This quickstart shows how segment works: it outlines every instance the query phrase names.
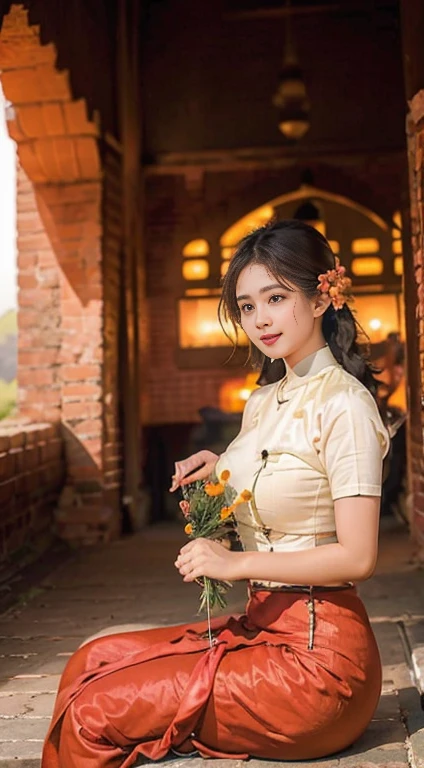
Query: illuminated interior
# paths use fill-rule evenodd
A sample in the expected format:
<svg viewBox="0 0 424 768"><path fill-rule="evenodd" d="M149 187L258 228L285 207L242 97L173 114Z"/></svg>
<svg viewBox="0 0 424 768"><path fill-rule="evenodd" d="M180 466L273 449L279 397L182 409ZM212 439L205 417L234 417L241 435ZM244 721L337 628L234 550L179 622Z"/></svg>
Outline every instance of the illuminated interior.
<svg viewBox="0 0 424 768"><path fill-rule="evenodd" d="M209 262L205 259L188 259L182 263L182 273L185 280L203 280L209 278Z"/></svg>
<svg viewBox="0 0 424 768"><path fill-rule="evenodd" d="M328 240L330 247L334 254L336 254L336 255L340 253L340 245L338 241L334 240Z"/></svg>
<svg viewBox="0 0 424 768"><path fill-rule="evenodd" d="M274 208L268 204L250 212L245 216L233 224L222 236L220 240L220 244L222 248L222 254L223 258L227 258L233 254L228 254L227 248L233 249L243 237L258 228L268 223L274 217Z"/></svg>
<svg viewBox="0 0 424 768"><path fill-rule="evenodd" d="M402 294L380 294L378 295L355 295L355 299L353 309L357 320L370 339L371 343L378 343L385 340L390 332L400 332L401 339L405 341L404 311Z"/></svg>
<svg viewBox="0 0 424 768"><path fill-rule="evenodd" d="M402 224L400 212L396 211L393 217L393 221L396 226L392 228L392 250L395 257L393 263L394 273L400 276L403 274L402 241L401 236L402 238L401 230Z"/></svg>
<svg viewBox="0 0 424 768"><path fill-rule="evenodd" d="M233 346L231 340L227 338L222 329L218 319L219 296L198 299L194 298L180 299L179 304L179 332L180 346L182 349ZM238 337L238 345L247 345L248 341L243 331L239 330ZM229 335L234 339L234 332L230 323L227 327Z"/></svg>
<svg viewBox="0 0 424 768"><path fill-rule="evenodd" d="M236 378L227 380L221 387L219 393L219 407L226 412L237 413L242 412L247 400L254 389L258 388L257 381L258 375L257 371L248 374L245 378Z"/></svg>
<svg viewBox="0 0 424 768"><path fill-rule="evenodd" d="M378 257L360 257L352 260L351 265L351 271L356 276L373 276L382 274L384 270L384 263L382 259Z"/></svg>
<svg viewBox="0 0 424 768"><path fill-rule="evenodd" d="M358 255L370 254L374 253L378 253L380 249L380 244L377 238L371 238L358 238L353 241L351 245L351 249L353 254Z"/></svg>
<svg viewBox="0 0 424 768"><path fill-rule="evenodd" d="M210 251L209 243L204 239L196 239L187 243L184 247L182 252L184 257L198 257L205 256L209 255Z"/></svg>
<svg viewBox="0 0 424 768"><path fill-rule="evenodd" d="M403 274L403 257L401 256L396 256L394 259L394 273L398 276L402 276Z"/></svg>

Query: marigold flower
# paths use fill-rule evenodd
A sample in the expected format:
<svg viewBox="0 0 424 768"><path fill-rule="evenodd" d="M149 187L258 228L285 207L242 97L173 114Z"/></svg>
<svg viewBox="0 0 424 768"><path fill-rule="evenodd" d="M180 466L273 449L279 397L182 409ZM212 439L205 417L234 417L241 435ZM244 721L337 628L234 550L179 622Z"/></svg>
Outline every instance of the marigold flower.
<svg viewBox="0 0 424 768"><path fill-rule="evenodd" d="M226 519L233 513L235 509L235 505L234 504L232 505L227 507L223 507L220 513L220 517L222 521Z"/></svg>
<svg viewBox="0 0 424 768"><path fill-rule="evenodd" d="M193 528L191 523L189 523L185 526L184 530L187 535L191 535L193 531Z"/></svg>
<svg viewBox="0 0 424 768"><path fill-rule="evenodd" d="M224 486L220 483L212 484L214 483L207 483L204 489L206 494L211 497L220 495L224 493Z"/></svg>
<svg viewBox="0 0 424 768"><path fill-rule="evenodd" d="M252 495L251 491L245 489L241 492L240 496L243 501L243 502L247 502L251 500L252 499Z"/></svg>
<svg viewBox="0 0 424 768"><path fill-rule="evenodd" d="M227 483L230 477L230 471L226 469L221 472L219 479L221 483Z"/></svg>

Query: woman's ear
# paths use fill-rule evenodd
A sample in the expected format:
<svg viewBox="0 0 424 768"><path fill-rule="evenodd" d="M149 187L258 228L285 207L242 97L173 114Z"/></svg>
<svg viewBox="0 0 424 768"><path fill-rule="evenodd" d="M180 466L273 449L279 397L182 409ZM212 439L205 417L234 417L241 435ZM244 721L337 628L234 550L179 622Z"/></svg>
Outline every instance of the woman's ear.
<svg viewBox="0 0 424 768"><path fill-rule="evenodd" d="M323 315L329 306L331 302L331 298L328 293L319 292L314 301L313 310L315 318L319 317Z"/></svg>

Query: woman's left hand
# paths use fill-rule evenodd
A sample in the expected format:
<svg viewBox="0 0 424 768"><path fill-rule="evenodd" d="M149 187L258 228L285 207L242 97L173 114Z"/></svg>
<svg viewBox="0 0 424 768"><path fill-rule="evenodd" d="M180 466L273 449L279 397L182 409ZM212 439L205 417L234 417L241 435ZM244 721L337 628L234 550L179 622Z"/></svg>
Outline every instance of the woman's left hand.
<svg viewBox="0 0 424 768"><path fill-rule="evenodd" d="M191 582L203 576L226 581L232 581L237 579L236 566L237 557L240 553L233 552L229 551L219 543L205 538L199 538L191 541L182 548L175 562L175 566L183 577L184 582Z"/></svg>

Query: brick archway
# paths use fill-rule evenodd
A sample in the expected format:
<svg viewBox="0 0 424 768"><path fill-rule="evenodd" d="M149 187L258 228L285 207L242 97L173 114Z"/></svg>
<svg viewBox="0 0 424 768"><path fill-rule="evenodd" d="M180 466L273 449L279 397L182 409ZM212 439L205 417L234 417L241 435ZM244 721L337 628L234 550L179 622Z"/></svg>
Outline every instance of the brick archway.
<svg viewBox="0 0 424 768"><path fill-rule="evenodd" d="M20 416L33 421L62 422L66 452L66 480L57 515L58 531L68 538L89 542L111 537L119 533L121 489L116 447L119 443L119 405L116 397L118 360L106 357L104 332L106 306L116 304L116 295L108 294L103 255L107 246L108 232L103 231L104 206L108 204L107 181L111 175L118 190L121 182L121 162L118 149L109 151L116 163L106 161L97 122L88 119L85 100L72 97L68 72L56 69L57 50L53 44L41 45L39 27L30 25L24 6L13 4L4 19L0 35L0 77L5 95L10 103L7 118L10 136L16 141L19 161L17 206L19 291L18 304L18 379ZM117 270L122 234L118 226L114 232ZM114 203L121 205L118 191Z"/></svg>
<svg viewBox="0 0 424 768"><path fill-rule="evenodd" d="M243 188L243 195L239 190L225 198L225 206L220 203L210 211L210 217L212 232L206 232L209 237L216 238L234 222L240 219L250 211L257 209L267 201L272 201L300 189L302 174L302 169L298 166L293 166L281 172L271 173L257 177L248 185ZM310 166L313 178L313 187L325 190L333 195L338 196L366 209L375 215L390 228L395 209L389 200L384 199L365 181L354 175L330 165L317 163Z"/></svg>

